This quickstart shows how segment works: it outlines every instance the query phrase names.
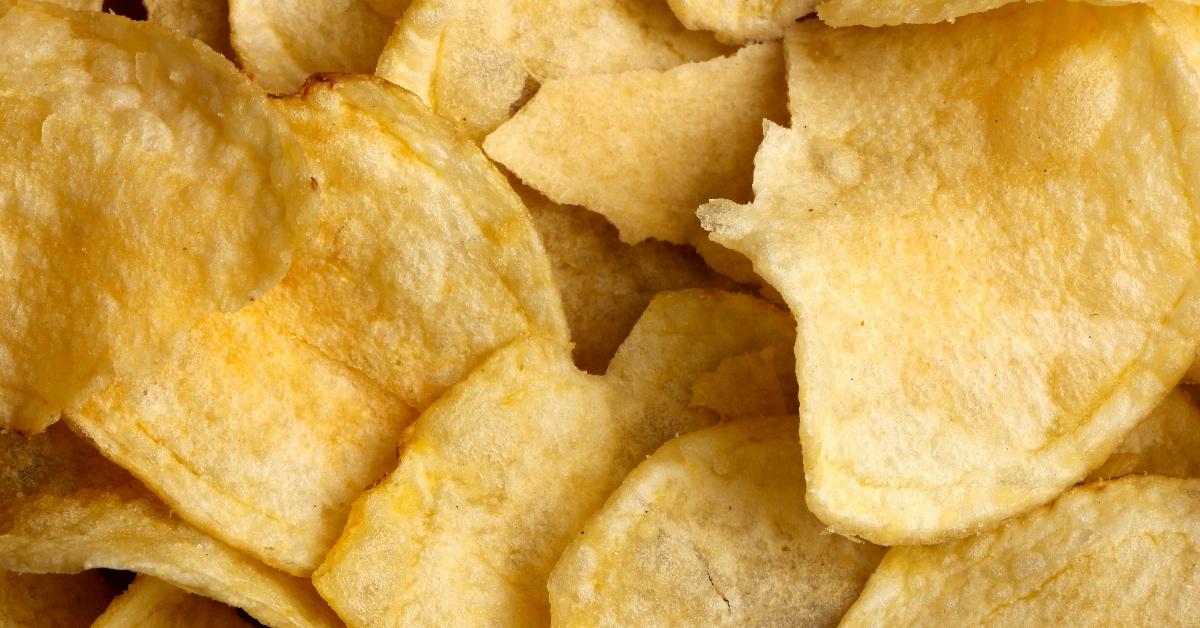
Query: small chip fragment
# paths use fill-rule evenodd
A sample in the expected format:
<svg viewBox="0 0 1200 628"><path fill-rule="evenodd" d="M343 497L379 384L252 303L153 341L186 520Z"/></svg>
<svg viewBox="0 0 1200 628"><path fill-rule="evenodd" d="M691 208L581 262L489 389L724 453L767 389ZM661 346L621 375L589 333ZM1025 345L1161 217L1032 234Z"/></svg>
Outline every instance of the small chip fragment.
<svg viewBox="0 0 1200 628"><path fill-rule="evenodd" d="M235 609L210 599L192 594L151 576L140 575L130 585L91 626L95 628L124 628L136 626L140 628L185 628L189 627L220 628L249 628L249 624L240 618Z"/></svg>
<svg viewBox="0 0 1200 628"><path fill-rule="evenodd" d="M229 14L229 0L143 0L146 7L149 21L157 23L182 35L203 41L215 50L228 58L233 59L234 55L230 39Z"/></svg>

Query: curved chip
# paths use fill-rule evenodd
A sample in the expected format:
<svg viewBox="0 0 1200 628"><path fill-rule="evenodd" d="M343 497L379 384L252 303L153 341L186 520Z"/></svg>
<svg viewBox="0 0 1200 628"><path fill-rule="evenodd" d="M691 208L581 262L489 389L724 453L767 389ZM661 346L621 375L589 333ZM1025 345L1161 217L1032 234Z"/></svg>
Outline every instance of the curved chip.
<svg viewBox="0 0 1200 628"><path fill-rule="evenodd" d="M103 612L115 594L98 573L91 571L71 575L14 573L0 570L0 625L24 628L73 628L90 625Z"/></svg>
<svg viewBox="0 0 1200 628"><path fill-rule="evenodd" d="M1103 465L1090 475L1088 479L1107 479L1135 473L1147 473L1186 478L1200 478L1200 412L1188 393L1178 387L1168 395L1158 407L1139 423Z"/></svg>
<svg viewBox="0 0 1200 628"><path fill-rule="evenodd" d="M635 468L562 554L549 579L551 611L555 626L701 625L706 626L835 626L862 588L883 555L883 548L826 533L825 526L804 508L804 479L794 418L771 418L734 422L700 430L671 440Z"/></svg>
<svg viewBox="0 0 1200 628"><path fill-rule="evenodd" d="M319 224L282 283L265 298L264 305L275 320L333 358L354 367L413 407L423 408L496 349L528 331L566 340L568 331L550 266L524 205L503 177L474 144L455 136L453 129L404 90L370 75L314 78L298 96L276 101L313 160L326 197Z"/></svg>
<svg viewBox="0 0 1200 628"><path fill-rule="evenodd" d="M229 0L142 0L145 5L149 21L159 24L182 35L202 41L231 60L234 56L230 41L229 12Z"/></svg>
<svg viewBox="0 0 1200 628"><path fill-rule="evenodd" d="M229 0L229 18L232 46L243 66L263 87L272 92L289 93L299 88L311 74L322 72L371 73L394 25L394 19L375 12L368 0L327 0L316 2L301 0Z"/></svg>
<svg viewBox="0 0 1200 628"><path fill-rule="evenodd" d="M616 225L624 242L636 243L651 237L683 245L706 237L695 215L696 207L718 196L743 201L750 198L754 154L762 138L764 119L782 121L787 117L782 53L777 43L744 47L735 55L684 65L663 71L643 70L611 75L582 76L547 82L521 111L485 139L485 151L532 187L556 202L581 205L603 215Z"/></svg>
<svg viewBox="0 0 1200 628"><path fill-rule="evenodd" d="M38 432L116 376L136 376L150 372L174 352L195 322L210 312L237 309L276 283L290 264L290 249L300 240L318 200L303 155L261 93L220 55L153 26L102 13L78 13L44 4L19 2L0 19L0 256L0 418L0 427Z"/></svg>
<svg viewBox="0 0 1200 628"><path fill-rule="evenodd" d="M984 12L1003 6L1016 0L826 0L818 6L819 17L827 24L840 27L857 25L874 26L933 23L947 21L953 22L957 18L968 14ZM1194 4L1194 0L1181 0L1177 2L1159 2L1151 3L1147 0L1083 0L1099 6L1108 6L1146 2L1155 6L1156 10L1163 6Z"/></svg>
<svg viewBox="0 0 1200 628"><path fill-rule="evenodd" d="M414 92L438 114L454 122L471 138L482 138L514 114L543 81L574 76L639 69L665 69L687 62L715 57L724 50L708 34L684 30L663 1L623 0L416 0L405 12L379 58L377 74Z"/></svg>
<svg viewBox="0 0 1200 628"><path fill-rule="evenodd" d="M767 41L781 38L787 26L814 10L820 0L668 0L671 10L688 29L713 31L718 40L730 44L742 44L752 41Z"/></svg>
<svg viewBox="0 0 1200 628"><path fill-rule="evenodd" d="M712 411L687 407L694 378L715 368L723 357L776 346L785 357L778 372L790 374L791 320L783 313L754 297L687 290L656 297L603 378L577 371L563 342L532 337L519 340L496 353L431 406L406 432L399 467L386 481L356 502L345 532L313 578L318 588L350 625L439 625L449 622L474 625L541 625L549 620L545 581L560 551L627 472L662 442L679 433L717 422Z"/></svg>
<svg viewBox="0 0 1200 628"><path fill-rule="evenodd" d="M191 594L156 578L142 575L136 578L130 585L95 622L91 624L92 628L124 628L134 626L142 628L185 628L191 626L210 628L249 628L249 624L240 618L235 609L215 601Z"/></svg>
<svg viewBox="0 0 1200 628"><path fill-rule="evenodd" d="M1146 6L1098 8L1080 4L1036 3L960 19L956 24L888 29L832 29L806 21L788 33L791 130L771 127L756 158L755 203L742 207L719 201L700 210L716 241L746 254L799 315L798 372L810 508L835 530L885 544L927 543L962 536L1046 502L1098 466L1183 375L1200 336L1200 210L1193 201L1200 192L1200 87L1171 33Z"/></svg>
<svg viewBox="0 0 1200 628"><path fill-rule="evenodd" d="M1197 545L1200 541L1200 481L1156 476L1131 476L1111 482L1085 485L1070 490L1055 501L977 537L935 546L898 547L890 550L841 624L845 627L889 625L919 626L974 625L1021 626L1053 625L1102 626L1131 625L1178 625L1182 618L1200 617L1200 570L1196 570Z"/></svg>
<svg viewBox="0 0 1200 628"><path fill-rule="evenodd" d="M341 624L305 579L282 574L209 537L172 515L171 511L125 471L105 460L60 423L29 439L15 433L0 434L0 569L41 573L72 573L99 567L128 570L155 576L179 588L241 608L270 626L337 626Z"/></svg>

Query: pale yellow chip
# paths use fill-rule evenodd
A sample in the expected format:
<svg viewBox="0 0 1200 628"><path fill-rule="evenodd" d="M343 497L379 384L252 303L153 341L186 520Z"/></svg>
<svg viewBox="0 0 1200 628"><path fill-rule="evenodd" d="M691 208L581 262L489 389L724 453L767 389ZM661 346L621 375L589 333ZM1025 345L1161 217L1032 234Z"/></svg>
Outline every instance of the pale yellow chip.
<svg viewBox="0 0 1200 628"><path fill-rule="evenodd" d="M1200 411L1184 389L1176 388L1130 433L1102 466L1091 474L1090 478L1107 479L1135 473L1148 473L1186 478L1200 478Z"/></svg>
<svg viewBox="0 0 1200 628"><path fill-rule="evenodd" d="M952 21L961 16L988 11L1016 1L1012 0L826 0L817 6L820 19L829 25L838 27L855 25L878 26L908 24L921 24ZM1101 6L1110 6L1146 2L1151 0L1078 0ZM1173 0L1166 2L1155 2L1156 8L1166 5L1179 4L1194 4L1196 0ZM1040 0L1024 0L1030 2Z"/></svg>
<svg viewBox="0 0 1200 628"><path fill-rule="evenodd" d="M548 582L554 626L834 626L852 603L883 555L883 548L832 534L804 507L804 477L794 417L746 420L707 428L671 440L638 465L563 552Z"/></svg>
<svg viewBox="0 0 1200 628"><path fill-rule="evenodd" d="M244 609L255 618L271 626L337 626L341 625L307 580L283 574L203 534L175 516L132 476L103 458L60 423L29 439L15 433L0 435L0 569L41 573L73 573L100 567L129 570L158 577L182 589Z"/></svg>
<svg viewBox="0 0 1200 628"><path fill-rule="evenodd" d="M543 625L550 619L545 581L560 551L630 469L663 442L680 433L717 422L713 412L687 406L694 378L715 368L724 357L776 346L785 356L792 340L792 323L784 313L752 297L713 292L687 291L662 295L653 302L603 377L578 372L564 343L530 336L503 348L430 407L406 433L399 467L386 481L356 502L345 532L313 578L318 588L351 626L408 625ZM777 371L787 375L791 365L786 356Z"/></svg>
<svg viewBox="0 0 1200 628"><path fill-rule="evenodd" d="M680 66L666 71L642 70L612 75L581 76L546 82L528 104L484 141L485 151L528 184L556 202L581 205L603 215L616 225L624 242L637 243L650 237L683 245L705 236L695 215L696 207L713 198L750 199L754 153L762 139L764 118L782 122L787 117L782 53L777 43L746 46L735 55Z"/></svg>
<svg viewBox="0 0 1200 628"><path fill-rule="evenodd" d="M804 21L788 34L792 130L772 126L756 159L754 204L713 203L700 210L716 241L746 254L797 313L801 422L811 509L835 530L885 544L926 543L965 535L1048 501L1099 465L1184 374L1200 334L1200 294L1197 290L1200 175L1200 84L1182 59L1178 43L1150 9L1140 6L1101 8L1078 4L1036 3L963 18L956 23L898 29L832 28Z"/></svg>
<svg viewBox="0 0 1200 628"><path fill-rule="evenodd" d="M15 628L75 628L88 625L104 612L114 593L98 572L90 571L70 575L50 574L23 574L0 570L0 625Z"/></svg>
<svg viewBox="0 0 1200 628"><path fill-rule="evenodd" d="M232 46L244 68L268 91L288 94L299 88L311 74L322 72L370 73L394 25L394 19L378 14L367 0L327 0L316 2L304 0L229 0L229 18Z"/></svg>
<svg viewBox="0 0 1200 628"><path fill-rule="evenodd" d="M542 82L569 77L638 69L666 69L686 62L711 58L725 51L709 34L689 31L680 25L662 0L416 0L405 12L379 58L376 73L412 91L440 115L458 124L467 136L480 139L514 114Z"/></svg>
<svg viewBox="0 0 1200 628"><path fill-rule="evenodd" d="M752 41L767 41L781 38L786 27L815 9L820 0L668 0L670 7L682 23L689 29L713 31L719 41L732 44L742 44Z"/></svg>
<svg viewBox="0 0 1200 628"><path fill-rule="evenodd" d="M124 628L136 626L140 628L182 628L193 627L216 628L249 628L249 624L240 618L235 609L215 601L189 593L154 577L141 575L137 577L130 585L91 626L95 628Z"/></svg>
<svg viewBox="0 0 1200 628"><path fill-rule="evenodd" d="M67 419L98 446L102 453L137 476L182 517L209 534L291 574L307 575L318 565L341 532L353 500L394 468L400 432L416 413L355 370L334 361L281 329L254 306L232 315L220 315L203 321L193 332L180 356L152 377L118 383L97 395Z"/></svg>
<svg viewBox="0 0 1200 628"><path fill-rule="evenodd" d="M977 537L935 546L898 547L890 550L841 624L845 627L870 626L1050 626L1187 625L1200 615L1200 570L1196 569L1200 529L1200 481L1156 476L1131 476L1111 482L1085 485L1070 490L1055 501Z"/></svg>
<svg viewBox="0 0 1200 628"><path fill-rule="evenodd" d="M188 329L207 313L239 308L280 280L318 200L303 154L260 92L220 55L151 25L101 13L79 13L45 4L18 2L0 20L0 218L0 381L0 427L36 432L56 420L63 409L72 410L114 376L135 376L151 372L182 343Z"/></svg>
<svg viewBox="0 0 1200 628"><path fill-rule="evenodd" d="M566 340L568 331L549 263L525 207L503 177L472 142L456 137L450 125L434 116L410 93L373 76L314 79L298 97L276 101L311 156L326 197L313 237L297 254L293 269L263 303L274 319L334 359L352 366L414 407L423 408L496 349L530 330Z"/></svg>
<svg viewBox="0 0 1200 628"><path fill-rule="evenodd" d="M200 40L227 57L232 59L234 55L230 41L229 12L229 0L143 0L146 8L149 21L159 24L180 34Z"/></svg>

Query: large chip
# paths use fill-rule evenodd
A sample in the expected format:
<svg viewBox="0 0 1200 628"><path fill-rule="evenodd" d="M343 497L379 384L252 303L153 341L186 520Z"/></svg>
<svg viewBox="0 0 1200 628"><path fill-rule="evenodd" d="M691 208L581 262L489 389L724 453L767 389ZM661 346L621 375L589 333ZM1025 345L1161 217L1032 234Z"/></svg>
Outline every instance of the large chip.
<svg viewBox="0 0 1200 628"><path fill-rule="evenodd" d="M781 292L799 319L798 372L803 403L800 414L811 509L835 530L885 544L926 543L966 535L1049 500L1098 466L1183 375L1200 336L1200 294L1197 290L1200 175L1200 87L1173 36L1150 9L1140 6L1108 8L1049 2L1014 6L940 25L884 29L832 29L807 21L789 32L787 49L793 129L771 128L756 159L755 202L745 207L718 201L700 210L716 241L750 256L758 272Z"/></svg>
<svg viewBox="0 0 1200 628"><path fill-rule="evenodd" d="M416 413L354 370L328 358L269 321L255 305L233 315L214 316L197 326L180 356L153 377L119 383L98 394L68 419L110 459L131 471L185 519L215 537L296 576L311 573L340 534L353 500L396 466L396 446L402 429Z"/></svg>
<svg viewBox="0 0 1200 628"><path fill-rule="evenodd" d="M101 13L78 13L44 4L19 2L0 21L0 269L0 427L38 432L116 376L149 374L182 343L188 329L209 312L238 309L280 280L318 200L303 154L260 92L223 57L156 27Z"/></svg>
<svg viewBox="0 0 1200 628"><path fill-rule="evenodd" d="M794 418L770 418L726 423L673 439L640 464L563 552L548 581L554 626L690 625L697 626L834 626L853 602L883 555L883 548L831 534L804 506L804 477Z"/></svg>
<svg viewBox="0 0 1200 628"><path fill-rule="evenodd" d="M209 537L179 519L127 472L110 463L61 424L29 439L16 433L0 434L0 569L41 573L74 573L97 567L129 570L152 575L180 588L242 609L270 626L337 626L341 624L306 579L285 575Z"/></svg>
<svg viewBox="0 0 1200 628"><path fill-rule="evenodd" d="M690 61L712 58L724 50L709 34L688 31L680 25L662 0L418 0L407 9L380 56L376 73L412 91L440 115L457 123L471 138L481 138L515 113L541 82L573 76L639 69L664 69Z"/></svg>
<svg viewBox="0 0 1200 628"><path fill-rule="evenodd" d="M635 243L651 237L683 245L706 237L695 215L696 207L713 198L750 199L754 154L762 139L764 118L782 122L787 116L782 54L778 43L747 46L732 56L679 66L666 71L642 70L612 75L581 76L547 82L522 110L485 139L484 149L526 183L557 202L580 205L602 214L616 225L624 242Z"/></svg>
<svg viewBox="0 0 1200 628"><path fill-rule="evenodd" d="M577 371L563 342L532 337L519 340L498 352L429 408L406 432L399 468L386 481L356 502L345 532L313 578L318 588L350 625L543 625L550 619L545 583L558 554L629 470L660 444L679 433L716 423L714 412L688 406L691 385L698 375L713 370L724 357L777 346L786 357L776 368L786 376L791 366L786 350L792 340L792 323L785 314L752 297L697 291L664 294L654 300L603 378Z"/></svg>
<svg viewBox="0 0 1200 628"><path fill-rule="evenodd" d="M1187 478L1200 478L1200 411L1184 389L1177 388L1129 434L1103 465L1092 473L1090 477L1107 479L1134 473L1148 473Z"/></svg>
<svg viewBox="0 0 1200 628"><path fill-rule="evenodd" d="M147 10L148 20L161 25L183 35L203 41L215 50L232 59L234 55L230 41L229 12L229 0L143 0Z"/></svg>
<svg viewBox="0 0 1200 628"><path fill-rule="evenodd" d="M1076 487L1052 503L1004 524L1001 528L969 539L933 546L898 547L890 550L841 624L845 627L892 625L914 626L981 625L1010 626L1068 625L1083 626L1146 626L1187 624L1200 615L1200 573L1197 550L1200 539L1200 481L1154 476L1130 476L1120 480Z"/></svg>
<svg viewBox="0 0 1200 628"><path fill-rule="evenodd" d="M0 625L16 628L74 628L88 625L103 613L114 593L98 572L90 571L70 575L48 574L21 574L0 570Z"/></svg>
<svg viewBox="0 0 1200 628"><path fill-rule="evenodd" d="M211 628L249 628L249 624L240 618L235 609L215 601L191 594L154 577L138 576L130 585L93 624L91 628L125 628L135 626L142 628L185 628L189 626Z"/></svg>
<svg viewBox="0 0 1200 628"><path fill-rule="evenodd" d="M367 0L324 0L317 2L302 0L229 0L229 18L232 46L243 66L263 87L273 92L289 93L300 87L309 75L320 72L340 72L371 73L394 24L395 19L378 14Z"/></svg>
<svg viewBox="0 0 1200 628"><path fill-rule="evenodd" d="M753 41L767 41L781 38L787 26L815 9L820 0L668 0L670 7L683 24L689 29L714 31L718 40L732 44L741 44Z"/></svg>
<svg viewBox="0 0 1200 628"><path fill-rule="evenodd" d="M414 407L423 408L500 346L529 331L566 340L568 332L550 265L526 210L505 179L474 144L456 137L450 125L434 116L413 95L376 77L344 77L314 79L298 97L276 101L312 158L326 197L320 220L310 241L297 254L293 269L264 302L272 317L331 357L357 369Z"/></svg>

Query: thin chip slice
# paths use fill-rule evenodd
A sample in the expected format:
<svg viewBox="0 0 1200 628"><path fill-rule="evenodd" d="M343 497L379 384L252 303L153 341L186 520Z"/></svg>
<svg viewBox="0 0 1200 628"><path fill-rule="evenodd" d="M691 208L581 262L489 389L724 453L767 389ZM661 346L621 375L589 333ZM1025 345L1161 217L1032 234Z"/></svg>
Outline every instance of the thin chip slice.
<svg viewBox="0 0 1200 628"><path fill-rule="evenodd" d="M158 577L182 589L244 609L255 618L271 626L337 626L341 624L319 597L308 580L283 574L207 536L176 517L132 476L103 458L60 423L29 439L16 433L0 434L0 569L41 573L73 573L100 567L129 570Z"/></svg>
<svg viewBox="0 0 1200 628"><path fill-rule="evenodd" d="M301 0L229 0L229 18L232 46L245 69L268 91L288 94L299 88L311 74L322 72L371 73L394 25L394 19L376 13L368 0L327 0L316 2Z"/></svg>
<svg viewBox="0 0 1200 628"><path fill-rule="evenodd" d="M682 63L716 57L724 50L709 34L684 30L662 0L417 0L407 9L381 54L376 73L414 92L438 114L457 123L468 137L480 139L514 114L542 82L569 77L637 69L666 69Z"/></svg>
<svg viewBox="0 0 1200 628"><path fill-rule="evenodd" d="M356 502L345 532L313 578L318 588L350 625L545 625L549 618L545 581L560 551L628 471L660 444L678 433L716 423L714 412L687 407L692 382L727 356L775 346L785 353L793 338L787 315L752 297L697 291L662 294L652 303L603 378L577 371L563 342L529 336L499 351L431 406L406 433L399 468L383 483ZM788 375L790 359L776 369Z"/></svg>
<svg viewBox="0 0 1200 628"><path fill-rule="evenodd" d="M229 11L229 0L143 0L146 8L149 21L154 22L185 36L194 38L204 42L218 52L231 59L235 56L230 42Z"/></svg>
<svg viewBox="0 0 1200 628"><path fill-rule="evenodd" d="M396 467L396 442L416 413L357 372L328 358L268 320L257 305L232 315L215 316L199 324L179 358L150 378L121 382L98 394L67 419L111 460L132 472L186 520L211 535L295 576L311 574L340 534L353 499Z"/></svg>
<svg viewBox="0 0 1200 628"><path fill-rule="evenodd" d="M211 312L237 309L275 284L289 266L291 249L302 237L318 200L303 154L260 92L223 57L154 26L103 13L79 13L45 4L17 2L0 21L0 269L0 427L38 432L116 376L149 374L180 345L194 323Z"/></svg>
<svg viewBox="0 0 1200 628"><path fill-rule="evenodd" d="M1108 479L1135 473L1147 473L1186 478L1200 478L1200 411L1187 392L1178 387L1168 395L1161 404L1134 429L1101 467L1093 472L1089 478Z"/></svg>
<svg viewBox="0 0 1200 628"><path fill-rule="evenodd" d="M210 599L191 594L154 577L142 575L136 578L130 585L93 624L91 628L125 628L135 626L142 628L182 628L193 627L216 628L249 628L249 624L240 618L235 609Z"/></svg>
<svg viewBox="0 0 1200 628"><path fill-rule="evenodd" d="M115 594L98 573L91 571L70 575L48 574L23 574L0 570L0 625L15 628L75 628L88 625L102 613Z"/></svg>
<svg viewBox="0 0 1200 628"><path fill-rule="evenodd" d="M562 554L548 582L554 626L836 626L844 611L852 604L883 555L883 548L833 535L804 507L804 477L796 435L795 417L746 420L712 427L673 439L636 467Z"/></svg>
<svg viewBox="0 0 1200 628"><path fill-rule="evenodd" d="M742 44L752 41L766 41L780 39L786 27L815 9L820 0L667 0L674 13L687 28L695 30L706 30L714 32L718 40L730 44Z"/></svg>
<svg viewBox="0 0 1200 628"><path fill-rule="evenodd" d="M1011 626L1071 625L1075 626L1182 625L1200 615L1200 573L1197 546L1200 542L1200 481L1156 476L1131 476L1111 482L1085 485L1072 489L1055 501L977 537L935 546L898 547L890 550L841 624L845 627L891 625L915 626L980 625Z"/></svg>
<svg viewBox="0 0 1200 628"><path fill-rule="evenodd" d="M1200 336L1200 209L1193 202L1200 190L1200 86L1169 29L1145 6L1100 8L1079 4L1049 2L1012 6L943 25L882 29L832 29L806 21L788 33L791 130L772 126L756 159L755 202L745 207L718 201L700 210L717 241L746 254L766 280L781 292L799 319L798 368L809 507L833 529L884 544L928 543L970 534L1051 499L1098 466L1183 375Z"/></svg>
<svg viewBox="0 0 1200 628"><path fill-rule="evenodd" d="M705 236L695 215L695 208L713 198L750 199L754 152L762 139L764 118L782 122L787 117L781 46L770 43L744 47L736 55L676 67L667 71L641 70L612 75L581 76L546 82L528 104L484 141L485 151L528 184L556 202L581 205L603 215L616 225L624 242L636 243L651 237L683 245Z"/></svg>
<svg viewBox="0 0 1200 628"><path fill-rule="evenodd" d="M354 367L413 407L423 408L496 349L529 331L565 340L569 334L549 263L525 207L504 178L474 144L456 137L450 125L434 116L411 93L370 75L314 78L298 97L276 101L312 158L326 198L318 226L282 283L266 297L265 305L273 319L335 359Z"/></svg>

